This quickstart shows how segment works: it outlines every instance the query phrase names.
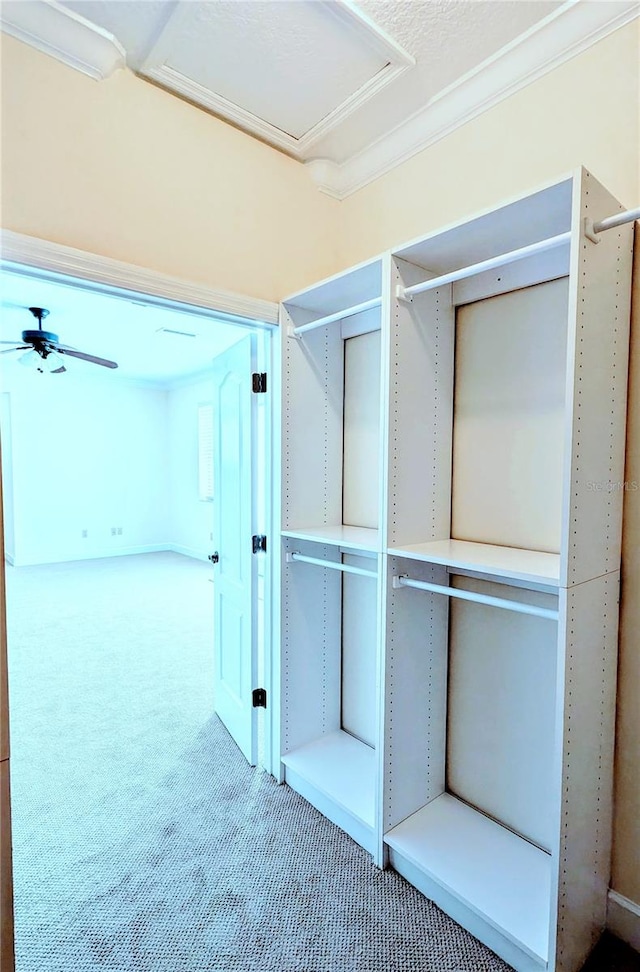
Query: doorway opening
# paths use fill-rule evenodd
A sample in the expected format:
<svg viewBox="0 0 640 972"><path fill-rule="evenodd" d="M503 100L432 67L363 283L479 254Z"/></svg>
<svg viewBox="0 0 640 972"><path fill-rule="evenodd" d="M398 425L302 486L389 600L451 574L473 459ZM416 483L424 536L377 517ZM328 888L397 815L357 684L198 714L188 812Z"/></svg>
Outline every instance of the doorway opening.
<svg viewBox="0 0 640 972"><path fill-rule="evenodd" d="M13 269L3 272L2 341L20 343L21 332L31 326L28 307L48 308L47 329L58 334L61 344L119 363L115 370L69 356L64 373L41 373L23 360L27 352L3 344L1 410L12 754L14 872L18 968L44 968L34 949L70 908L86 907L109 879L108 870L92 867L143 834L161 802L172 799L172 775L177 763L200 758L221 693L230 687L241 697L242 740L238 727L218 712L251 764L270 765L269 722L261 726L250 699L253 688L269 687L270 565L268 553L245 555L254 535L267 534L271 507L271 417L268 396L252 392L252 373L270 371L272 328L258 321L97 286L55 274ZM241 562L244 623L234 629L227 599L219 605L220 568ZM209 455L198 418L204 407L213 409L213 431ZM243 348L247 375L237 375L228 361ZM203 466L209 461L212 490L201 490ZM236 545L233 550L221 543L222 528ZM233 466L238 450L245 452L242 467ZM230 643L248 630L242 645Z"/></svg>

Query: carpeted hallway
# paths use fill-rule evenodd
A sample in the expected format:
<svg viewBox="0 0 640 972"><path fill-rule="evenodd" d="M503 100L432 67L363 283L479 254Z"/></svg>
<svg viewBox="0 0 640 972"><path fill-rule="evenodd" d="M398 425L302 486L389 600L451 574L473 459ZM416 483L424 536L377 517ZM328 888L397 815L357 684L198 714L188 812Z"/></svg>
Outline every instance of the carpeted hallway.
<svg viewBox="0 0 640 972"><path fill-rule="evenodd" d="M498 972L509 968L395 874L376 870L367 854L287 787L278 787L269 775L249 767L212 711L212 589L209 566L174 554L150 554L99 561L7 570L13 765L14 841L18 972L204 972L208 970L292 972Z"/></svg>

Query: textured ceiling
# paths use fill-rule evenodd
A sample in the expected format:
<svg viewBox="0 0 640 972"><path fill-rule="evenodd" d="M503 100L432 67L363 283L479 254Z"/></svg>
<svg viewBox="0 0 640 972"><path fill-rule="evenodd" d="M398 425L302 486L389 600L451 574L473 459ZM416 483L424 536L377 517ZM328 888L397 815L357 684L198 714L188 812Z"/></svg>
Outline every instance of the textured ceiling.
<svg viewBox="0 0 640 972"><path fill-rule="evenodd" d="M557 0L433 0L400 0L396 3L385 0L363 0L358 6L415 58L415 68L395 81L392 87L379 93L375 99L362 107L349 126L349 132L330 132L317 148L319 152L340 162L366 147L371 142L373 133L378 138L423 107L482 63L561 5Z"/></svg>
<svg viewBox="0 0 640 972"><path fill-rule="evenodd" d="M358 0L172 0L2 0L0 18L4 30L94 78L103 79L123 66L308 164L310 174L322 190L340 199L371 181L640 15L639 0Z"/></svg>
<svg viewBox="0 0 640 972"><path fill-rule="evenodd" d="M503 47L562 5L558 0L362 0L357 5L339 0L145 0L64 0L61 4L112 33L126 50L128 65L144 75L160 65L193 81L195 90L180 93L198 101L198 86L299 140L385 67L384 52L367 43L366 31L357 30L362 17L415 59L415 65L359 102L356 109L327 129L304 157L327 157L339 163L376 141ZM157 82L171 88L171 76L152 74ZM239 117L230 119L250 130L250 119ZM262 130L255 133L269 141L269 133Z"/></svg>
<svg viewBox="0 0 640 972"><path fill-rule="evenodd" d="M62 0L61 5L108 31L116 37L127 52L127 60L130 65L136 64L143 60L159 36L166 23L177 7L175 0L68 0Z"/></svg>

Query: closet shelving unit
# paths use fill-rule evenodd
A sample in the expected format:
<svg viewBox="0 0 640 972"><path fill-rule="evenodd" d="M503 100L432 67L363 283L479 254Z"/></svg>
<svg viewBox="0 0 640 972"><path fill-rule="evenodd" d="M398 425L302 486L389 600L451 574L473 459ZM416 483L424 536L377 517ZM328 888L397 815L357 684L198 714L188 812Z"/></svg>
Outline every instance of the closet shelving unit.
<svg viewBox="0 0 640 972"><path fill-rule="evenodd" d="M612 766L632 233L630 225L603 234L597 243L585 236L586 221L610 216L623 208L583 169L570 178L496 210L403 247L394 253L391 337L388 561L387 570L383 831L391 865L520 971L578 969L604 926L609 869Z"/></svg>
<svg viewBox="0 0 640 972"><path fill-rule="evenodd" d="M287 781L369 850L378 864L390 865L520 972L577 972L605 925L610 855L612 772L629 322L633 229L628 222L605 229L623 208L588 172L584 168L543 189L399 248L387 257L350 270L284 302L284 367L282 653L282 726L284 775ZM377 469L377 522L357 523L342 510L353 507L351 401L345 377L347 309L377 301L359 312L367 327L379 320L381 352L370 387L380 387ZM342 703L359 679L343 674L345 651L355 660L372 701L367 742L353 737ZM367 652L353 652L345 637L354 614L369 619ZM374 570L353 602L340 567ZM329 322L300 331L323 316Z"/></svg>
<svg viewBox="0 0 640 972"><path fill-rule="evenodd" d="M283 347L282 628L281 741L284 780L381 861L379 738L381 719L379 694L380 602L382 536L380 511L382 499L380 431L381 427L382 347L386 345L388 311L383 316L383 261L375 259L286 300L282 306Z"/></svg>

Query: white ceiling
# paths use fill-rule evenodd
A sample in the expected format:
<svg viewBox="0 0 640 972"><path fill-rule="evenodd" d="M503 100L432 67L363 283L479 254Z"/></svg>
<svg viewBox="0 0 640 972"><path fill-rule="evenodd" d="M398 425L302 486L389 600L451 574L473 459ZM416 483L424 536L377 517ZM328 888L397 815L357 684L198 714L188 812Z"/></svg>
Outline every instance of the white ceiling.
<svg viewBox="0 0 640 972"><path fill-rule="evenodd" d="M169 310L126 297L117 297L88 291L49 281L3 271L1 278L2 298L0 302L0 339L22 345L21 332L26 329L37 329L37 323L28 310L30 306L47 308L50 312L42 327L58 335L60 343L96 356L117 361L119 368L114 370L67 357L64 364L70 374L98 379L139 381L165 387L194 374L205 372L215 356L239 340L247 332L243 327L212 318ZM24 372L18 364L21 352L0 355L0 375L5 381ZM52 375L51 380L65 380L67 375ZM168 334L165 329L184 333Z"/></svg>
<svg viewBox="0 0 640 972"><path fill-rule="evenodd" d="M124 67L223 118L307 164L320 188L340 199L639 15L639 0L362 0L357 5L350 0L28 0L3 0L0 13L3 29L99 80Z"/></svg>

